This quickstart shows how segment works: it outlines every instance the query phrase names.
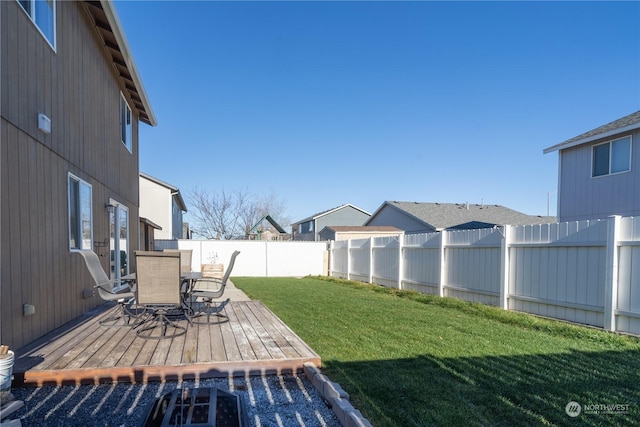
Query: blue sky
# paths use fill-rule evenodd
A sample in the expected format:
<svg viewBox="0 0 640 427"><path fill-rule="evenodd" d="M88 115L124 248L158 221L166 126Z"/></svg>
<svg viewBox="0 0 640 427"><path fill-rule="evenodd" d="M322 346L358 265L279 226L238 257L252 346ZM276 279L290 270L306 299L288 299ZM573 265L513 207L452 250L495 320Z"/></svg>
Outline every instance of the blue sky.
<svg viewBox="0 0 640 427"><path fill-rule="evenodd" d="M247 188L252 194L275 193L287 204L289 216L295 221L347 202L373 213L385 200L499 204L530 214L546 215L549 192L554 215L557 180L557 153L543 155L541 150L640 109L640 2L342 2L338 1L310 2L116 1L116 8L137 66L158 121L158 127L140 126L140 170L180 188L189 205L189 194L195 186L215 191Z"/></svg>

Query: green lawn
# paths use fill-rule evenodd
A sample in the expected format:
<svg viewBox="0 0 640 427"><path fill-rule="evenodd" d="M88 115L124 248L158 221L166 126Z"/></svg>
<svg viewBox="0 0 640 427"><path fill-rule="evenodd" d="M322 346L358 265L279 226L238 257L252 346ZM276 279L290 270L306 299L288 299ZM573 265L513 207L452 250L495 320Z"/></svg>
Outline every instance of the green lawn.
<svg viewBox="0 0 640 427"><path fill-rule="evenodd" d="M261 300L321 356L324 372L331 380L339 383L351 396L350 400L374 426L543 425L640 425L640 340L584 327L580 327L447 298L440 298L329 278L256 278L236 277L232 281L253 299ZM570 401L579 402L583 412L575 418L567 416L565 408ZM615 409L607 413L595 413L596 409ZM629 405L615 408L600 405Z"/></svg>

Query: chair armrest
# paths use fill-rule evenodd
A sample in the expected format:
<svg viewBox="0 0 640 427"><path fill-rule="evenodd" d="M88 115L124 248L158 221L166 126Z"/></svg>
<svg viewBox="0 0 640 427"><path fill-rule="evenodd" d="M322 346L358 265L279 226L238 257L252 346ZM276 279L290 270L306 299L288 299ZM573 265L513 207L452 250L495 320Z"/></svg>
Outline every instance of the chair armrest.
<svg viewBox="0 0 640 427"><path fill-rule="evenodd" d="M130 282L130 280L114 279L106 282L94 285L94 288L100 288L104 291L111 294L116 295L120 293L124 293L131 292L131 288L127 283L127 286L116 292L113 292L112 288L114 284L121 283Z"/></svg>

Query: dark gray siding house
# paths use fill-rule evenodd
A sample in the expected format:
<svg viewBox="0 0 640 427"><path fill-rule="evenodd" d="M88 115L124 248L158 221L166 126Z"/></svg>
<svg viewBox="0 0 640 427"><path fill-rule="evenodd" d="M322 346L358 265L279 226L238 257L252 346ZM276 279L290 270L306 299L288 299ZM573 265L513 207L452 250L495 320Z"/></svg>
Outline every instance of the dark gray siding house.
<svg viewBox="0 0 640 427"><path fill-rule="evenodd" d="M93 281L78 250L92 250L98 254L104 270L116 278L131 268L132 251L139 248L139 159L138 128L141 123L156 125L155 119L112 3L107 1L50 1L44 2L0 1L1 93L1 207L2 229L0 307L0 331L2 343L16 350L104 302L93 294Z"/></svg>
<svg viewBox="0 0 640 427"><path fill-rule="evenodd" d="M326 226L319 233L320 239L324 241L333 240L335 241L340 240L361 239L381 237L397 237L404 234L404 231L396 227L386 226Z"/></svg>
<svg viewBox="0 0 640 427"><path fill-rule="evenodd" d="M378 208L367 222L365 226L393 226L403 230L408 234L435 232L447 229L466 229L489 228L501 225L526 225L557 222L555 217L532 216L498 205L472 204L432 203L385 201L382 206Z"/></svg>
<svg viewBox="0 0 640 427"><path fill-rule="evenodd" d="M370 218L371 214L351 204L346 204L324 211L311 216L292 224L292 229L297 230L293 232L294 240L317 241L320 240L319 232L327 226L361 226Z"/></svg>
<svg viewBox="0 0 640 427"><path fill-rule="evenodd" d="M544 154L557 151L559 155L558 186L558 217L560 222L604 218L612 215L631 216L640 216L640 150L633 146L640 137L640 110L624 117L558 144L544 150Z"/></svg>

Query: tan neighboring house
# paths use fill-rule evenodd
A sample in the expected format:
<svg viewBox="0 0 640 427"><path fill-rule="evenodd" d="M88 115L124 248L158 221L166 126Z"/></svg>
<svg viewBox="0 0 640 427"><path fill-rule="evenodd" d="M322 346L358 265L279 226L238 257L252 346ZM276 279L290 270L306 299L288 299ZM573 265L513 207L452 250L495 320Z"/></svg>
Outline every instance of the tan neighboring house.
<svg viewBox="0 0 640 427"><path fill-rule="evenodd" d="M186 206L179 189L174 186L142 172L140 174L140 217L153 224L157 227L154 232L156 239L176 240L186 238L184 235L183 212L187 212Z"/></svg>
<svg viewBox="0 0 640 427"><path fill-rule="evenodd" d="M113 5L108 1L77 2L52 0L44 2L0 0L1 80L1 205L0 210L2 234L1 244L0 331L2 343L16 350L104 302L93 294L93 284L82 257L74 252L81 250L93 250L99 255L104 269L114 278L129 271L132 251L139 247L138 219L139 193L139 175L138 128L140 124L155 125L156 121Z"/></svg>
<svg viewBox="0 0 640 427"><path fill-rule="evenodd" d="M320 240L342 240L359 239L379 237L397 237L404 234L404 231L398 228L391 226L325 226L319 233Z"/></svg>

